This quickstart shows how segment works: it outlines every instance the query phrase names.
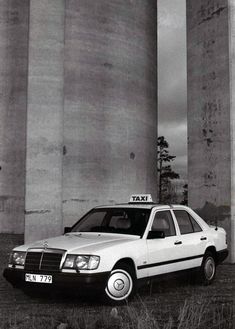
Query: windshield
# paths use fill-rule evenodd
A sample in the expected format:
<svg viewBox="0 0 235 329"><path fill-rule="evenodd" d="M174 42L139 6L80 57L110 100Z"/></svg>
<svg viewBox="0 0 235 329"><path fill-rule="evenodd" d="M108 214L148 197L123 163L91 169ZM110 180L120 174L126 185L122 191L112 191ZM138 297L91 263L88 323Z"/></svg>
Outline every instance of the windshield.
<svg viewBox="0 0 235 329"><path fill-rule="evenodd" d="M122 234L137 235L142 236L146 228L148 221L150 213L150 209L126 208L102 208L94 209L86 215L72 228L72 232L101 232Z"/></svg>

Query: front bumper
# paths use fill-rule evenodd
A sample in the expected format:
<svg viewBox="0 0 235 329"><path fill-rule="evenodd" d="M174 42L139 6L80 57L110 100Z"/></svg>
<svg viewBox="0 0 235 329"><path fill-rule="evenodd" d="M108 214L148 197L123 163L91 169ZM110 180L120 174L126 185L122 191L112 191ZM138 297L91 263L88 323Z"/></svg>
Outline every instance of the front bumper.
<svg viewBox="0 0 235 329"><path fill-rule="evenodd" d="M104 290L107 280L109 276L110 272L106 272L90 274L73 273L53 272L48 272L50 271L45 272L39 271L41 272L33 271L35 272L26 271L22 269L6 268L3 273L3 275L6 279L8 281L15 287L24 287L39 288L37 287L44 288L50 288L69 289L69 288L73 290L77 288L78 290L87 289L96 290L94 291L100 290ZM33 283L25 281L25 273L52 275L53 279L52 284Z"/></svg>

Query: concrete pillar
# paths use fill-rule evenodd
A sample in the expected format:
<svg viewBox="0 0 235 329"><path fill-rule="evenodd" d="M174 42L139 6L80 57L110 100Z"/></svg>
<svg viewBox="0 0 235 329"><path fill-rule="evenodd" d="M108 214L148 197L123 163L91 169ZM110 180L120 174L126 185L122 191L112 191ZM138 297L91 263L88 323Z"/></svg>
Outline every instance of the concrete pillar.
<svg viewBox="0 0 235 329"><path fill-rule="evenodd" d="M55 235L60 234L62 230L62 162L63 140L63 58L64 36L64 0L31 0L30 7L29 60L28 85L27 141L26 178L26 204L25 227L25 240L30 241Z"/></svg>
<svg viewBox="0 0 235 329"><path fill-rule="evenodd" d="M230 261L235 262L234 222L235 218L235 160L234 156L235 138L235 95L234 85L235 75L235 50L234 46L235 38L235 0L187 0L187 36L188 58L188 134L189 138L188 147L189 205L195 209L209 222L222 226L227 230L231 253Z"/></svg>
<svg viewBox="0 0 235 329"><path fill-rule="evenodd" d="M229 56L229 60L230 76L229 74L230 82L230 127L231 133L230 131L231 147L231 258L232 262L235 262L235 0L229 0Z"/></svg>
<svg viewBox="0 0 235 329"><path fill-rule="evenodd" d="M27 96L28 36L29 0L1 0L0 3L0 232L11 233L23 233L24 229L25 175L25 159L26 119Z"/></svg>
<svg viewBox="0 0 235 329"><path fill-rule="evenodd" d="M156 161L157 107L156 60L157 13L155 0L144 1L140 0L67 0L66 12L65 46L64 133L63 184L63 202L64 224L69 225L75 221L79 216L92 207L101 204L111 204L115 202L128 202L131 193L151 193L156 196Z"/></svg>

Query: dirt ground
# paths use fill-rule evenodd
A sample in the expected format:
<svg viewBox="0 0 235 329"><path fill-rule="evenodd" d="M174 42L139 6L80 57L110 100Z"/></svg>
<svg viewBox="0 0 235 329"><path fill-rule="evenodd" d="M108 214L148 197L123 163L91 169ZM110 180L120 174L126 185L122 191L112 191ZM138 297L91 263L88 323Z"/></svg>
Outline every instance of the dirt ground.
<svg viewBox="0 0 235 329"><path fill-rule="evenodd" d="M187 278L179 279L174 279L167 281L156 282L149 286L141 289L139 293L129 304L132 308L136 308L140 313L140 307L146 308L150 308L151 312L161 311L161 316L163 313L168 316L177 316L178 311L188 305L188 301L194 304L203 305L209 305L210 308L215 309L219 307L225 317L229 317L228 323L217 328L235 328L235 265L223 264L218 267L216 279L212 285L206 287L204 286L190 284ZM94 300L86 300L61 296L36 296L30 297L25 295L21 290L13 289L3 277L2 272L7 265L10 252L13 247L23 243L23 237L19 235L0 234L0 329L1 327L1 320L9 315L20 314L25 314L26 317L34 315L38 317L46 314L59 313L74 309L94 315L99 314L105 308L109 310L109 306L105 306ZM157 319L161 322L161 318Z"/></svg>

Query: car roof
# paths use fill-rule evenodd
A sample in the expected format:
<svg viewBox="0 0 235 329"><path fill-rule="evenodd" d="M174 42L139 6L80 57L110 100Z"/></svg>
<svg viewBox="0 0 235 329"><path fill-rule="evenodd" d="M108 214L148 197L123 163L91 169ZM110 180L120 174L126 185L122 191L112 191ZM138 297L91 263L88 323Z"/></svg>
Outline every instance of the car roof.
<svg viewBox="0 0 235 329"><path fill-rule="evenodd" d="M122 203L122 204L104 205L99 206L95 207L95 209L104 208L128 208L147 209L151 209L155 208L156 210L167 209L185 209L185 210L189 209L188 207L181 205L165 205L153 203Z"/></svg>

